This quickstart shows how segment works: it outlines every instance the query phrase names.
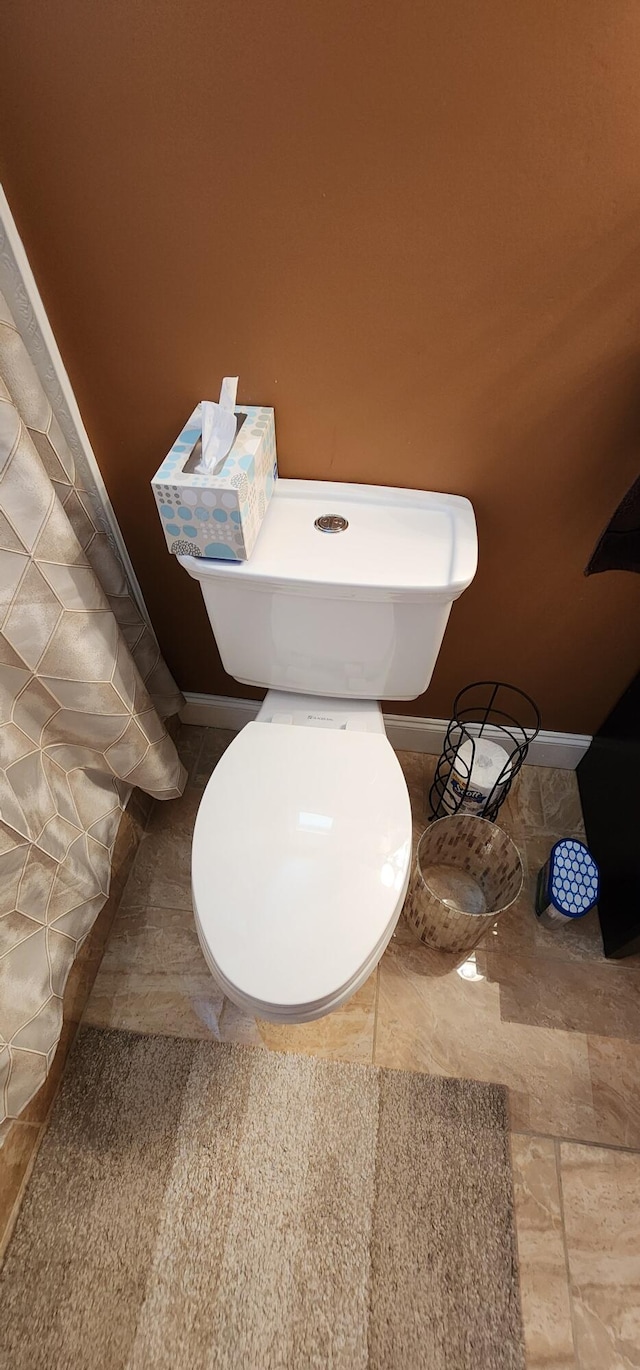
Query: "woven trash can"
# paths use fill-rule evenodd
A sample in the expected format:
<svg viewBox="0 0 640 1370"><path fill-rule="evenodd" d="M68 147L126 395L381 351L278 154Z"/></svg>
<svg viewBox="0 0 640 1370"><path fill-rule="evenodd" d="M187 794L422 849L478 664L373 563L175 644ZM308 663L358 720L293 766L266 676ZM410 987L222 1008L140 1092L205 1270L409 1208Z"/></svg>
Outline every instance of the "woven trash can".
<svg viewBox="0 0 640 1370"><path fill-rule="evenodd" d="M404 912L408 921L425 944L449 951L469 950L475 947L485 932L518 897L523 886L523 870L519 852L508 834L494 823L474 816L457 814L434 821L425 831L419 841Z"/></svg>

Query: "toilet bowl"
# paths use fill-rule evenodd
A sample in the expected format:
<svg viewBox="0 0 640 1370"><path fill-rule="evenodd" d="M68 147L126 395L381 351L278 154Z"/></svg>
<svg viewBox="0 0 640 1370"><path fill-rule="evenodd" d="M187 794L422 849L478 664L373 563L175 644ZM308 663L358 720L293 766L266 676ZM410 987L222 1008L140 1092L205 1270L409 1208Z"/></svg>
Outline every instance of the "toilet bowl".
<svg viewBox="0 0 640 1370"><path fill-rule="evenodd" d="M411 811L405 780L396 756L385 735L379 708L368 703L344 712L332 700L301 701L290 695L286 715L271 691L256 722L246 725L223 755L206 788L197 817L192 848L192 889L196 928L205 959L218 984L235 1003L257 1017L279 1022L304 1022L329 1013L356 992L375 967L393 932L406 895L411 859Z"/></svg>
<svg viewBox="0 0 640 1370"><path fill-rule="evenodd" d="M205 790L196 821L192 855L192 894L197 932L208 968L231 1000L254 1016L281 1022L304 1022L331 1012L351 996L374 969L392 935L408 886L411 851L411 810L403 772L384 732L380 699L415 699L429 684L453 603L473 579L478 561L474 509L466 498L421 491L279 479L250 560L243 562L180 556L179 561L200 585L223 665L237 681L269 690L256 720L246 725L225 752Z"/></svg>

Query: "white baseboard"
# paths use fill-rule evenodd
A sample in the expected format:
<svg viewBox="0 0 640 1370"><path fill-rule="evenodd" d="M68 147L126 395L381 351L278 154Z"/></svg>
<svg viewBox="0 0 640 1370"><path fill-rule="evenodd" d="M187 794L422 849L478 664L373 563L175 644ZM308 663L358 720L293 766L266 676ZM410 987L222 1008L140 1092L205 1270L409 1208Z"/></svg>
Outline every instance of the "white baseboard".
<svg viewBox="0 0 640 1370"><path fill-rule="evenodd" d="M181 721L187 724L234 729L239 729L256 717L260 707L260 701L209 695L183 691L186 703L180 714Z"/></svg>
<svg viewBox="0 0 640 1370"><path fill-rule="evenodd" d="M185 692L186 703L181 713L181 720L187 724L239 729L256 717L260 706L258 701ZM393 748L438 755L441 751L447 726L447 720L430 719L413 716L384 714L385 729ZM592 738L587 735L542 731L531 745L527 760L528 764L574 770L587 750ZM492 736L490 728L486 735Z"/></svg>

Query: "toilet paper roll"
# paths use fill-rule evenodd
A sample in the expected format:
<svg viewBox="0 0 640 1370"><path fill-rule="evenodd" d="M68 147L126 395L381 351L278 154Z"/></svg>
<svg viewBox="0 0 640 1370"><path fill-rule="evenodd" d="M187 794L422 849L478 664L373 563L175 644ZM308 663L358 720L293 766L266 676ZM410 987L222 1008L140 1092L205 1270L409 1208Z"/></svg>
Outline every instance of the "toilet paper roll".
<svg viewBox="0 0 640 1370"><path fill-rule="evenodd" d="M462 742L457 752L445 792L445 806L449 812L456 811L480 815L490 797L493 802L499 799L511 774L511 765L508 752L501 745L479 737L475 742L475 753L471 739Z"/></svg>

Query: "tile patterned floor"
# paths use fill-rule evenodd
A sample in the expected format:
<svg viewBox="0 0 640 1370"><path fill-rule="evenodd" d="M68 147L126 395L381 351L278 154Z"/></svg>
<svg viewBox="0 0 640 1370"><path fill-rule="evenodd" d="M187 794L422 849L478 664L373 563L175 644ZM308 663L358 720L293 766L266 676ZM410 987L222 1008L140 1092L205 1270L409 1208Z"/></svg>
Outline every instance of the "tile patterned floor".
<svg viewBox="0 0 640 1370"><path fill-rule="evenodd" d="M510 1090L518 1235L529 1369L627 1370L640 1364L640 957L605 962L596 914L553 934L539 928L532 912L532 884L554 838L584 833L575 774L526 767L500 818L520 847L527 873L523 895L472 956L464 960L423 947L402 920L376 972L352 1000L328 1018L292 1028L255 1021L236 1009L217 989L203 961L191 917L189 870L191 833L202 790L233 733L185 727L180 744L191 782L181 801L156 806L130 876L85 1013L85 1020L98 1025L255 1043L269 1048L504 1083ZM416 839L425 824L425 796L432 772L432 758L399 752L411 797Z"/></svg>

